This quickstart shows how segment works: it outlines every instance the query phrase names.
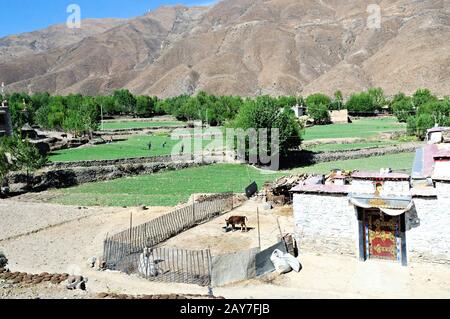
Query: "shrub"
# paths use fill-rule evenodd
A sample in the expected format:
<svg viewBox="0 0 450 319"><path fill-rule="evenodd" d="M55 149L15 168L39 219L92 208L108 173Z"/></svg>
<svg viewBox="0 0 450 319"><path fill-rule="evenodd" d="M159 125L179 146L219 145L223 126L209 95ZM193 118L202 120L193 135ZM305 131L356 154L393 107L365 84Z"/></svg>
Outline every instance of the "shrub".
<svg viewBox="0 0 450 319"><path fill-rule="evenodd" d="M0 251L0 268L2 268L6 266L8 262L8 260L4 254L4 253Z"/></svg>

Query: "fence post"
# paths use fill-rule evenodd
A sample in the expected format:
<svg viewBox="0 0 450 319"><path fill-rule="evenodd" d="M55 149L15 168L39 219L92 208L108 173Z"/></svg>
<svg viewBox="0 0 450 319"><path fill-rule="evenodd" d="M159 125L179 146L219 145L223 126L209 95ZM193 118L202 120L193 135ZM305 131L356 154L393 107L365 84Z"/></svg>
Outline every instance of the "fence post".
<svg viewBox="0 0 450 319"><path fill-rule="evenodd" d="M195 225L196 221L195 210L195 195L194 193L193 198L192 210L193 212L193 221L192 225Z"/></svg>

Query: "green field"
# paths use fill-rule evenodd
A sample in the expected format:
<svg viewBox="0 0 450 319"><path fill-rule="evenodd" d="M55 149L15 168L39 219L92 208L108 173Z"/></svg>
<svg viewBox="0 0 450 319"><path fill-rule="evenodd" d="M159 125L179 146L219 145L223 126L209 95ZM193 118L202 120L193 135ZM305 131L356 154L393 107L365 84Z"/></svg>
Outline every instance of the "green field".
<svg viewBox="0 0 450 319"><path fill-rule="evenodd" d="M134 136L125 141L121 141L110 144L106 144L89 147L85 147L58 151L51 154L49 160L53 162L65 162L91 160L105 160L164 155L169 155L173 146L179 143L179 141L172 141L169 136L161 136L153 135L145 136ZM367 119L358 120L351 124L341 124L322 126L316 126L306 129L304 135L304 140L309 140L327 138L366 138L373 137L382 132L399 130L403 130L405 126L397 122L395 118L369 118ZM317 152L330 151L349 150L390 145L391 141L384 141L382 142L367 142L347 144L328 144L311 147L307 149ZM148 143L152 142L152 150L148 151ZM175 122L151 122L154 123L177 123ZM165 141L167 143L165 148L161 147ZM121 125L124 123L110 123L116 125ZM209 144L209 141L204 141L203 145ZM138 122L129 122L135 124L141 124ZM189 128L185 130L191 132Z"/></svg>
<svg viewBox="0 0 450 319"><path fill-rule="evenodd" d="M377 142L369 142L341 144L336 143L330 144L321 144L308 147L306 149L310 151L317 152L325 152L340 151L355 150L371 148L384 147L393 146L401 143L394 141L379 141Z"/></svg>
<svg viewBox="0 0 450 319"><path fill-rule="evenodd" d="M52 162L68 162L94 160L107 160L128 158L145 157L166 155L170 155L174 146L181 143L181 140L172 140L170 136L166 135L151 135L147 136L143 135L133 136L126 140L112 143L64 150L57 151L50 154L49 159ZM150 151L148 145L150 141L152 145ZM209 144L206 140L202 143ZM167 144L163 148L163 143Z"/></svg>
<svg viewBox="0 0 450 319"><path fill-rule="evenodd" d="M381 156L377 156L365 158L350 160L337 161L317 164L305 167L301 167L293 169L285 173L326 173L333 169L352 170L378 171L382 168L391 168L396 171L401 171L410 174L415 156L415 153L399 153L401 154L396 154Z"/></svg>
<svg viewBox="0 0 450 319"><path fill-rule="evenodd" d="M306 140L310 140L330 138L368 138L377 136L379 133L393 131L400 131L406 129L406 125L398 122L396 118L392 117L385 117L383 118L371 118L356 120L353 123L347 124L319 125L306 129L302 139Z"/></svg>
<svg viewBox="0 0 450 319"><path fill-rule="evenodd" d="M129 129L143 128L164 127L170 127L183 126L187 123L176 121L126 121L122 122L107 122L103 123L103 130L108 130ZM100 128L102 127L100 123Z"/></svg>
<svg viewBox="0 0 450 319"><path fill-rule="evenodd" d="M233 191L242 193L247 185L252 181L256 181L260 187L266 181L272 181L281 176L304 172L311 173L327 173L332 169L339 168L347 170L357 169L362 170L378 170L383 167L390 167L396 170L404 170L408 172L411 170L414 154L399 154L372 158L324 163L307 167L273 173L266 173L246 165L222 164L192 168L176 171L171 171L136 177L103 182L91 183L67 189L54 191L55 197L52 202L61 204L95 206L137 206L141 205L156 206L173 206L181 202L185 202L192 193L209 193Z"/></svg>

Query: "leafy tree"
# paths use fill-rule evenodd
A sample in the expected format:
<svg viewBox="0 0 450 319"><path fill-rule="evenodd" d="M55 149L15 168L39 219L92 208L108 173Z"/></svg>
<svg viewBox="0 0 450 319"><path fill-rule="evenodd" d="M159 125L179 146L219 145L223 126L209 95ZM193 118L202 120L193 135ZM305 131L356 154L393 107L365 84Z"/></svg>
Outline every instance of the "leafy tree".
<svg viewBox="0 0 450 319"><path fill-rule="evenodd" d="M414 135L419 138L423 140L426 136L426 134L427 130L433 127L435 122L434 121L433 117L429 114L421 114L413 118L412 116L408 118L407 123L407 131L410 135Z"/></svg>
<svg viewBox="0 0 450 319"><path fill-rule="evenodd" d="M356 93L351 95L346 104L346 108L347 108L349 112L355 113L372 114L377 110L377 108L374 97L370 94L366 92L362 92L360 93Z"/></svg>
<svg viewBox="0 0 450 319"><path fill-rule="evenodd" d="M329 111L331 107L331 99L326 95L319 93L308 96L306 100L306 104L308 108L308 112L309 116L313 118L316 124L326 124L330 122L330 116Z"/></svg>
<svg viewBox="0 0 450 319"><path fill-rule="evenodd" d="M380 110L387 104L383 89L379 88L372 88L368 90L368 94L372 97L373 103L373 105L376 110Z"/></svg>
<svg viewBox="0 0 450 319"><path fill-rule="evenodd" d="M342 92L338 90L334 94L334 99L331 103L330 106L330 110L342 110L344 107L343 96Z"/></svg>
<svg viewBox="0 0 450 319"><path fill-rule="evenodd" d="M288 108L280 110L278 106L273 99L268 96L260 96L255 100L247 99L243 104L233 123L233 127L245 130L252 129L259 129L264 128L268 130L268 145L270 145L271 130L278 127L280 140L279 151L282 156L287 154L290 149L297 147L301 144L301 128L292 110ZM247 139L247 145L250 143Z"/></svg>
<svg viewBox="0 0 450 319"><path fill-rule="evenodd" d="M137 116L142 117L149 117L153 115L154 114L155 106L155 100L152 98L148 96L137 96L136 99L136 112Z"/></svg>
<svg viewBox="0 0 450 319"><path fill-rule="evenodd" d="M423 105L429 102L436 101L438 100L436 96L432 95L431 91L427 89L419 89L413 94L412 99L413 108L418 109Z"/></svg>
<svg viewBox="0 0 450 319"><path fill-rule="evenodd" d="M102 109L104 115L115 115L120 113L120 107L115 103L115 99L114 96L99 96L95 97L95 99L96 104Z"/></svg>
<svg viewBox="0 0 450 319"><path fill-rule="evenodd" d="M409 96L408 98L404 93L400 93L396 94L391 102L391 107L395 116L396 116L400 123L401 122L406 122L409 117L415 113L413 105L412 100Z"/></svg>
<svg viewBox="0 0 450 319"><path fill-rule="evenodd" d="M121 112L131 114L135 114L136 103L136 99L130 91L126 89L121 89L123 90L118 90L114 91L113 95L115 100L116 108Z"/></svg>
<svg viewBox="0 0 450 319"><path fill-rule="evenodd" d="M29 174L45 165L48 161L47 157L40 154L38 149L32 144L26 140L23 140L18 137L4 137L0 139L0 158L2 159L0 165L0 182L2 182L5 177L10 171L19 170L26 170L27 174L27 182L29 182ZM6 160L8 156L10 160Z"/></svg>

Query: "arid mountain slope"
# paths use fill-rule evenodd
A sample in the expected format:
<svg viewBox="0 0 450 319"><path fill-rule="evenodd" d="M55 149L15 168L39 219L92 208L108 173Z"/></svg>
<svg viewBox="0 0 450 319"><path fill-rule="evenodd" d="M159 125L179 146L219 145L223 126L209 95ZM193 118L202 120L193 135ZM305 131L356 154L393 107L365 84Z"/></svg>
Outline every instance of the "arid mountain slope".
<svg viewBox="0 0 450 319"><path fill-rule="evenodd" d="M87 37L98 34L119 25L125 21L121 19L87 19L82 21L82 28L78 29L70 29L64 24L55 25L45 29L33 32L24 33L0 38L0 62L7 62L19 57L43 52L60 47L76 43Z"/></svg>
<svg viewBox="0 0 450 319"><path fill-rule="evenodd" d="M25 56L0 64L0 76L8 85L9 90L46 91L62 93L77 92L88 94L107 93L114 89L124 87L140 94L155 94L163 97L203 90L218 94L236 94L250 96L261 94L305 94L320 91L330 94L339 88L346 94L379 85L390 95L402 90L409 93L420 87L428 87L441 95L450 94L450 0L444 0L265 0L224 0L211 7L163 7L144 16L131 19L120 25L67 46L62 46L39 54ZM368 23L374 12L368 9L375 1L381 8L381 29L373 28Z"/></svg>

